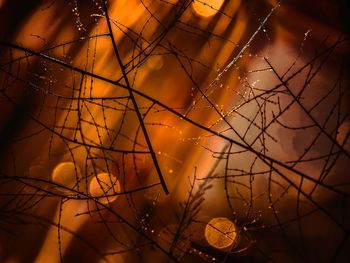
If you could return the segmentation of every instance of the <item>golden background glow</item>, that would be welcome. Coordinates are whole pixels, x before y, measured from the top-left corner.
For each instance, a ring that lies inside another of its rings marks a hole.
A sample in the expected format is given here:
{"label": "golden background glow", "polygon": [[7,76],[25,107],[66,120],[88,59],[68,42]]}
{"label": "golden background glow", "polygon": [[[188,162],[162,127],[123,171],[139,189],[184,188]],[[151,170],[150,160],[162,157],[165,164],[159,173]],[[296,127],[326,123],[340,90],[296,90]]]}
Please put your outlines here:
{"label": "golden background glow", "polygon": [[205,0],[183,1],[126,0],[114,1],[87,0],[23,1],[0,0],[0,85],[0,262],[64,263],[69,262],[191,262],[301,262],[305,259],[316,262],[334,257],[348,260],[347,241],[349,200],[349,78],[346,74],[344,59],[348,50],[346,32],[342,35],[341,6],[331,1],[273,1]]}

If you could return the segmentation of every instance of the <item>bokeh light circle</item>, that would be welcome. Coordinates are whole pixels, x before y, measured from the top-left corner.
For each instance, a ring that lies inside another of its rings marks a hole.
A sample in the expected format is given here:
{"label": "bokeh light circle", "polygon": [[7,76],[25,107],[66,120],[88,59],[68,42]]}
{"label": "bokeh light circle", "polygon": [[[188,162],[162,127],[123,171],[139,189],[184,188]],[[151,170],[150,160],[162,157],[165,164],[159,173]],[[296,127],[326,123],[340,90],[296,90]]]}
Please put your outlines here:
{"label": "bokeh light circle", "polygon": [[194,9],[195,13],[203,17],[210,17],[215,15],[221,7],[224,2],[224,0],[195,0],[192,5],[193,9]]}
{"label": "bokeh light circle", "polygon": [[75,163],[71,162],[62,162],[55,166],[55,167],[52,173],[52,181],[56,184],[63,186],[63,187],[58,190],[65,191],[69,191],[69,189],[75,189],[79,182],[80,178],[80,170],[78,166]]}
{"label": "bokeh light circle", "polygon": [[115,195],[120,192],[121,187],[119,182],[118,180],[113,174],[109,173],[99,173],[97,176],[93,177],[93,178],[90,182],[89,187],[89,191],[92,197],[98,198],[98,201],[102,203],[107,204],[112,202],[116,200],[118,196],[119,195]]}
{"label": "bokeh light circle", "polygon": [[209,221],[205,228],[205,237],[208,243],[213,247],[219,249],[224,249],[229,247],[233,245],[237,238],[237,231],[234,223],[228,219],[223,217],[217,217],[219,218],[214,218]]}

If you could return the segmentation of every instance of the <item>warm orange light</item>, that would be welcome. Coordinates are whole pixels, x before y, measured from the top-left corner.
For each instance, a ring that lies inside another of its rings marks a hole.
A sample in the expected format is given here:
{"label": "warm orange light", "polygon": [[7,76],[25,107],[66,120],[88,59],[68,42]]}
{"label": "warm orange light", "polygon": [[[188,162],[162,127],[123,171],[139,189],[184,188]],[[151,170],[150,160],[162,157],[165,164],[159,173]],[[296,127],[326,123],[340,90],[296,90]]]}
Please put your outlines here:
{"label": "warm orange light", "polygon": [[54,169],[52,173],[52,181],[56,184],[62,185],[64,187],[59,190],[64,191],[66,187],[67,188],[66,190],[75,188],[79,180],[80,176],[80,170],[78,166],[77,166],[72,162],[60,162]]}
{"label": "warm orange light", "polygon": [[100,173],[95,177],[91,180],[89,188],[90,193],[92,197],[97,197],[99,202],[106,204],[114,201],[118,198],[115,194],[120,192],[121,187],[119,182],[115,176],[109,173]]}
{"label": "warm orange light", "polygon": [[208,243],[213,247],[214,247],[218,249],[224,249],[229,247],[233,245],[237,237],[236,227],[235,227],[234,223],[229,220],[229,219],[221,217],[217,217],[219,218],[214,218],[206,225],[205,232],[205,237]]}
{"label": "warm orange light", "polygon": [[210,17],[216,14],[221,7],[224,1],[225,0],[195,0],[192,5],[193,8],[196,13],[201,16],[206,17]]}
{"label": "warm orange light", "polygon": [[336,138],[338,143],[343,146],[344,149],[348,151],[350,151],[350,136],[348,135],[350,131],[350,122],[344,122],[343,125],[342,123],[338,129],[338,133]]}
{"label": "warm orange light", "polygon": [[157,56],[150,56],[147,60],[147,64],[146,64],[149,69],[156,71],[156,70],[160,70],[163,66],[163,58],[159,55],[155,55]]}

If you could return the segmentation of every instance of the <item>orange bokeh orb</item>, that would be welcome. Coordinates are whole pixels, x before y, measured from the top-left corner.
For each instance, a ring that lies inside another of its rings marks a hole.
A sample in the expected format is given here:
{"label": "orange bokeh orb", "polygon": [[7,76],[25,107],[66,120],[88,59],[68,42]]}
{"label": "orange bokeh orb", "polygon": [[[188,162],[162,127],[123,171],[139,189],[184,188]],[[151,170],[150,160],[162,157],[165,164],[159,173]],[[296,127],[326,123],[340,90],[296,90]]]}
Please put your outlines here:
{"label": "orange bokeh orb", "polygon": [[228,219],[223,217],[217,217],[219,218],[214,218],[207,223],[205,230],[205,237],[208,243],[213,247],[219,249],[224,249],[229,247],[233,245],[235,242],[237,238],[237,231],[234,223]]}
{"label": "orange bokeh orb", "polygon": [[64,186],[61,188],[57,187],[62,191],[69,191],[69,189],[75,189],[79,182],[80,178],[80,170],[78,166],[73,162],[61,162],[55,167],[52,173],[52,182],[59,185]]}
{"label": "orange bokeh orb", "polygon": [[117,194],[120,192],[121,188],[120,184],[117,178],[113,175],[109,173],[100,173],[96,176],[92,178],[91,182],[90,180],[89,191],[92,197],[97,198],[100,203],[106,204],[110,203],[116,200],[118,196]]}
{"label": "orange bokeh orb", "polygon": [[224,0],[195,0],[192,5],[193,9],[194,9],[195,13],[203,17],[210,17],[215,15],[221,7],[224,2]]}

